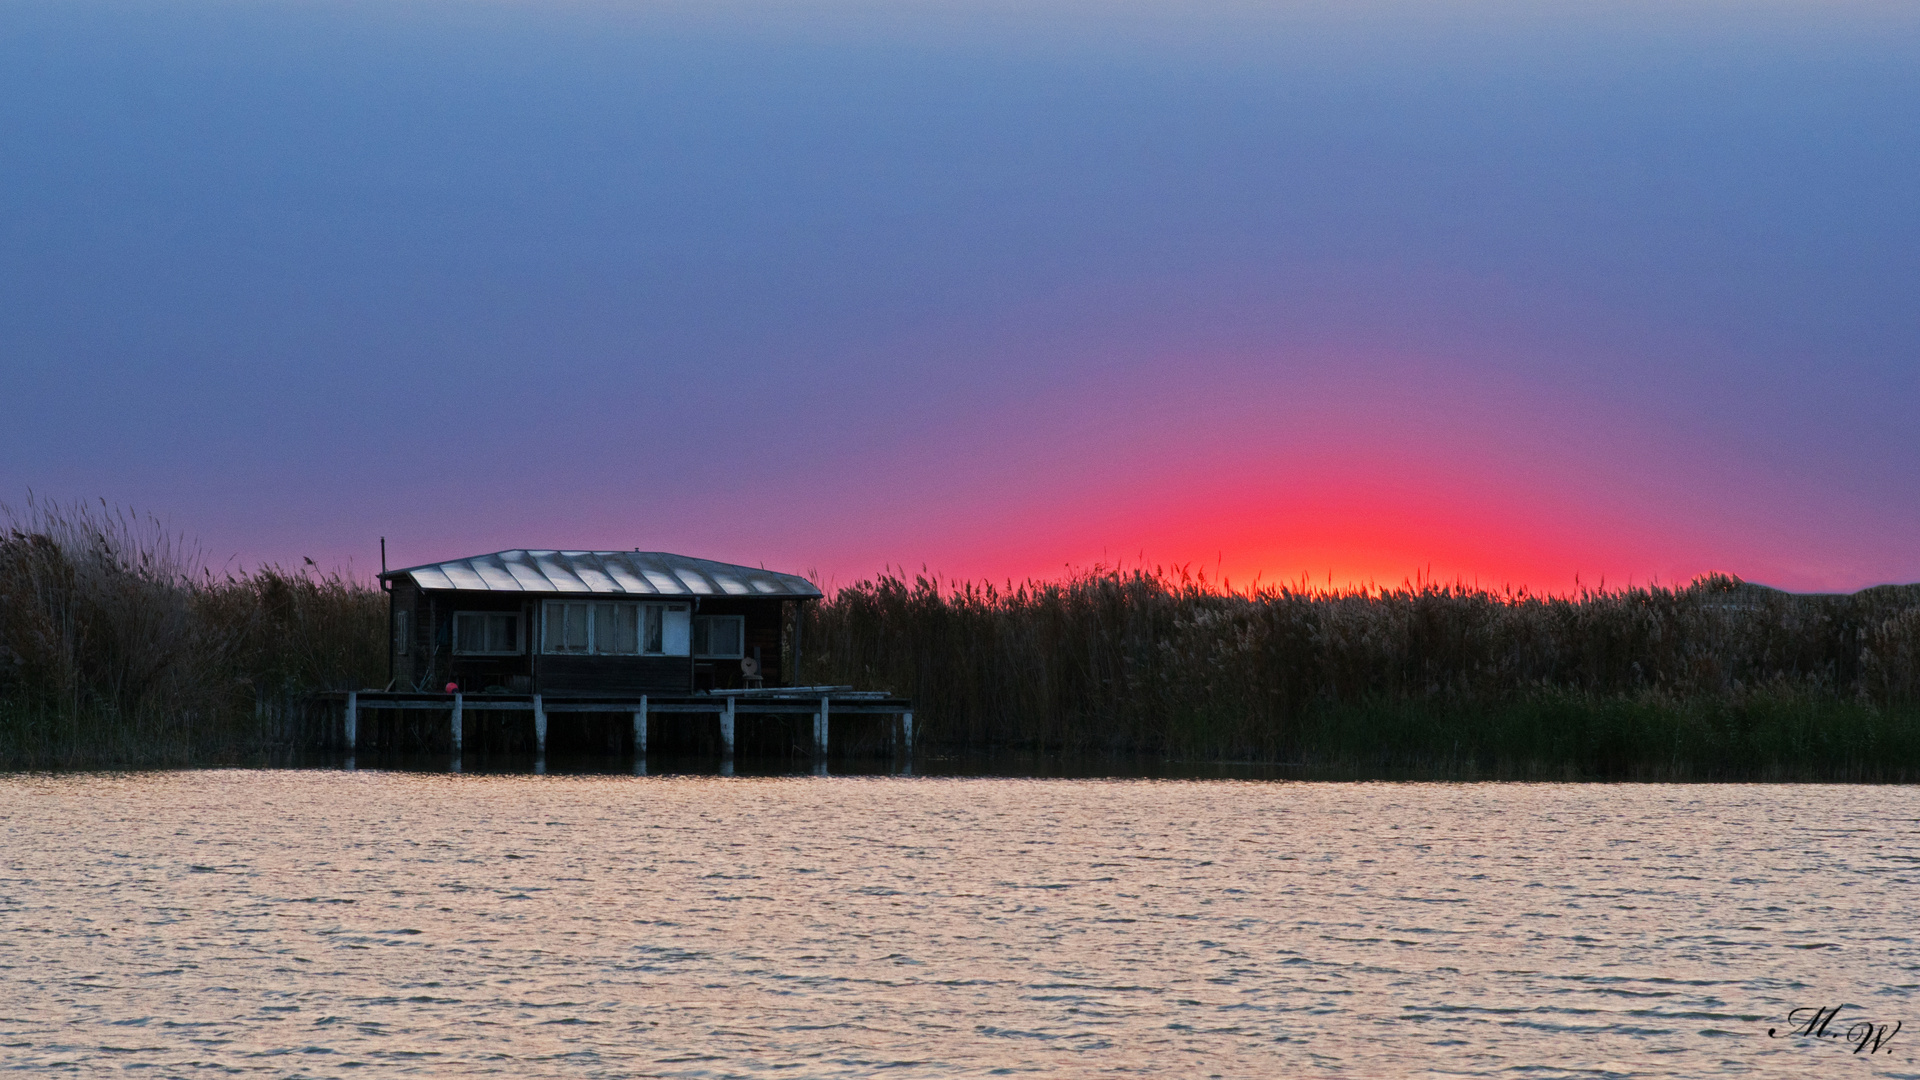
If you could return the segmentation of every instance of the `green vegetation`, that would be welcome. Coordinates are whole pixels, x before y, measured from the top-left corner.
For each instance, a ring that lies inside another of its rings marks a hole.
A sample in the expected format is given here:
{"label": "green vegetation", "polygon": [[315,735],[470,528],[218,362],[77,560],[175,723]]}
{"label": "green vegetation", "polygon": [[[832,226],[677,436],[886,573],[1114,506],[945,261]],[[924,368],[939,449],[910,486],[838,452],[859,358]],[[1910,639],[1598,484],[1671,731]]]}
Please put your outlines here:
{"label": "green vegetation", "polygon": [[[1798,597],[1714,576],[1681,588],[1624,589],[1559,598],[1425,585],[1382,591],[1222,590],[1183,574],[1095,571],[1061,582],[998,588],[886,577],[847,588],[811,612],[803,637],[807,679],[892,689],[915,698],[921,745],[933,751],[1010,749],[1298,763],[1314,776],[1920,780],[1920,586],[1886,587],[1848,596]],[[385,685],[386,599],[376,588],[311,566],[215,576],[198,553],[151,522],[102,509],[30,506],[0,528],[0,768],[127,767],[251,761],[300,737],[310,691]]]}
{"label": "green vegetation", "polygon": [[1920,587],[1886,587],[1848,596],[1798,597],[1715,575],[1682,588],[1635,588],[1557,598],[1428,585],[1376,591],[1324,592],[1281,588],[1231,594],[1183,574],[1095,571],[1066,581],[997,588],[885,577],[843,590],[813,615],[805,634],[808,678],[889,687],[914,697],[928,745],[1292,762],[1326,773],[1391,776],[1688,779],[1920,779]]}

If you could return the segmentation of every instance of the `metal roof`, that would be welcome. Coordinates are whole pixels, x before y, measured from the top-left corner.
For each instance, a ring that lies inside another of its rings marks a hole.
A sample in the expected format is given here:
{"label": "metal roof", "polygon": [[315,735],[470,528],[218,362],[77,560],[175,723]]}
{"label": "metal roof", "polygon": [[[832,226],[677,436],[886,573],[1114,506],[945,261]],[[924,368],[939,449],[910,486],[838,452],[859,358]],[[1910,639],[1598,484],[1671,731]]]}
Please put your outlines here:
{"label": "metal roof", "polygon": [[480,556],[391,571],[380,576],[389,579],[410,577],[419,588],[434,590],[610,594],[614,595],[820,598],[823,594],[805,577],[661,552],[510,550]]}

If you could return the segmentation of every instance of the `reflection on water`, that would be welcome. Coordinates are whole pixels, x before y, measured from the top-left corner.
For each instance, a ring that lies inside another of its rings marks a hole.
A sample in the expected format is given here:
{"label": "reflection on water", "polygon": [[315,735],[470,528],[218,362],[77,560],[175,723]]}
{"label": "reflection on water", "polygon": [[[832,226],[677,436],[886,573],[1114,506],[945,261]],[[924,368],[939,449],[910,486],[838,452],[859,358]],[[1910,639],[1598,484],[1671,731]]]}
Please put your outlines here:
{"label": "reflection on water", "polygon": [[1070,755],[1053,752],[999,751],[905,757],[836,757],[830,762],[805,755],[720,757],[713,754],[557,754],[540,757],[525,754],[463,755],[362,750],[355,754],[303,751],[271,759],[274,767],[509,775],[513,774],[747,776],[969,777],[1102,779],[1317,780],[1402,779],[1376,772],[1357,774],[1347,767],[1235,761],[1184,761],[1105,754]]}
{"label": "reflection on water", "polygon": [[149,1075],[826,1076],[1147,1073],[1177,1075],[1916,1076],[1909,1032],[1871,1060],[1833,1042],[1766,1037],[1794,1006],[1849,1004],[1846,1014],[1920,1023],[1915,1007],[1919,790],[1895,787],[1431,785],[836,777],[427,774],[360,770],[0,778],[0,1063],[15,1069]]}

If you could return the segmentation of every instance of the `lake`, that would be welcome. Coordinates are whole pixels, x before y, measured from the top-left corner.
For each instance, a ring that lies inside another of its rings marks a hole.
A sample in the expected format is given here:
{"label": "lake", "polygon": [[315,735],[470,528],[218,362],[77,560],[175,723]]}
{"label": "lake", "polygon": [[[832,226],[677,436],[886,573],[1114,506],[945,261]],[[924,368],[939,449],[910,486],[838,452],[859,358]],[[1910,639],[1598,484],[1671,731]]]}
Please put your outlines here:
{"label": "lake", "polygon": [[1083,1075],[1265,1076],[1920,1076],[1914,1028],[1861,1055],[1844,1038],[1792,1037],[1789,1010],[1845,1005],[1829,1028],[1919,1021],[1920,789],[1906,787],[1339,783],[909,777],[532,776],[283,770],[0,777],[0,1064],[9,1069],[114,1075],[704,1077]]}

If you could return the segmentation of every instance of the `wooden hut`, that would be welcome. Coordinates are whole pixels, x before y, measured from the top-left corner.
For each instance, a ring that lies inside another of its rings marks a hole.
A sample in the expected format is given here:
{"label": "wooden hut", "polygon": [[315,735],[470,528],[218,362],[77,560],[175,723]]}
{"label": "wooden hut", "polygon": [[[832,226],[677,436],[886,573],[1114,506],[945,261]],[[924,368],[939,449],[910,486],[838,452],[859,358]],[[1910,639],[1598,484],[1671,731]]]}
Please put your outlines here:
{"label": "wooden hut", "polygon": [[[824,772],[832,725],[852,722],[889,755],[899,746],[912,761],[912,703],[889,692],[799,683],[804,605],[823,594],[804,577],[666,553],[633,551],[510,550],[380,573],[390,600],[392,680],[387,688],[323,693],[341,706],[337,731],[329,725],[318,740],[328,749],[450,752],[450,767],[457,771],[469,746],[534,752],[536,772],[544,768],[551,713],[564,716],[561,743],[632,755],[635,772],[645,772],[653,722],[677,719],[673,735],[719,749],[723,773],[732,771],[737,719],[746,719],[760,746],[810,745],[818,772]],[[811,720],[811,732],[796,739],[795,720]],[[413,723],[437,712],[448,713],[448,722]]]}
{"label": "wooden hut", "polygon": [[393,688],[432,693],[453,684],[466,693],[621,696],[690,694],[705,691],[793,685],[798,663],[802,604],[822,598],[820,590],[801,576],[660,552],[511,550],[384,572],[379,576],[390,598]]}

